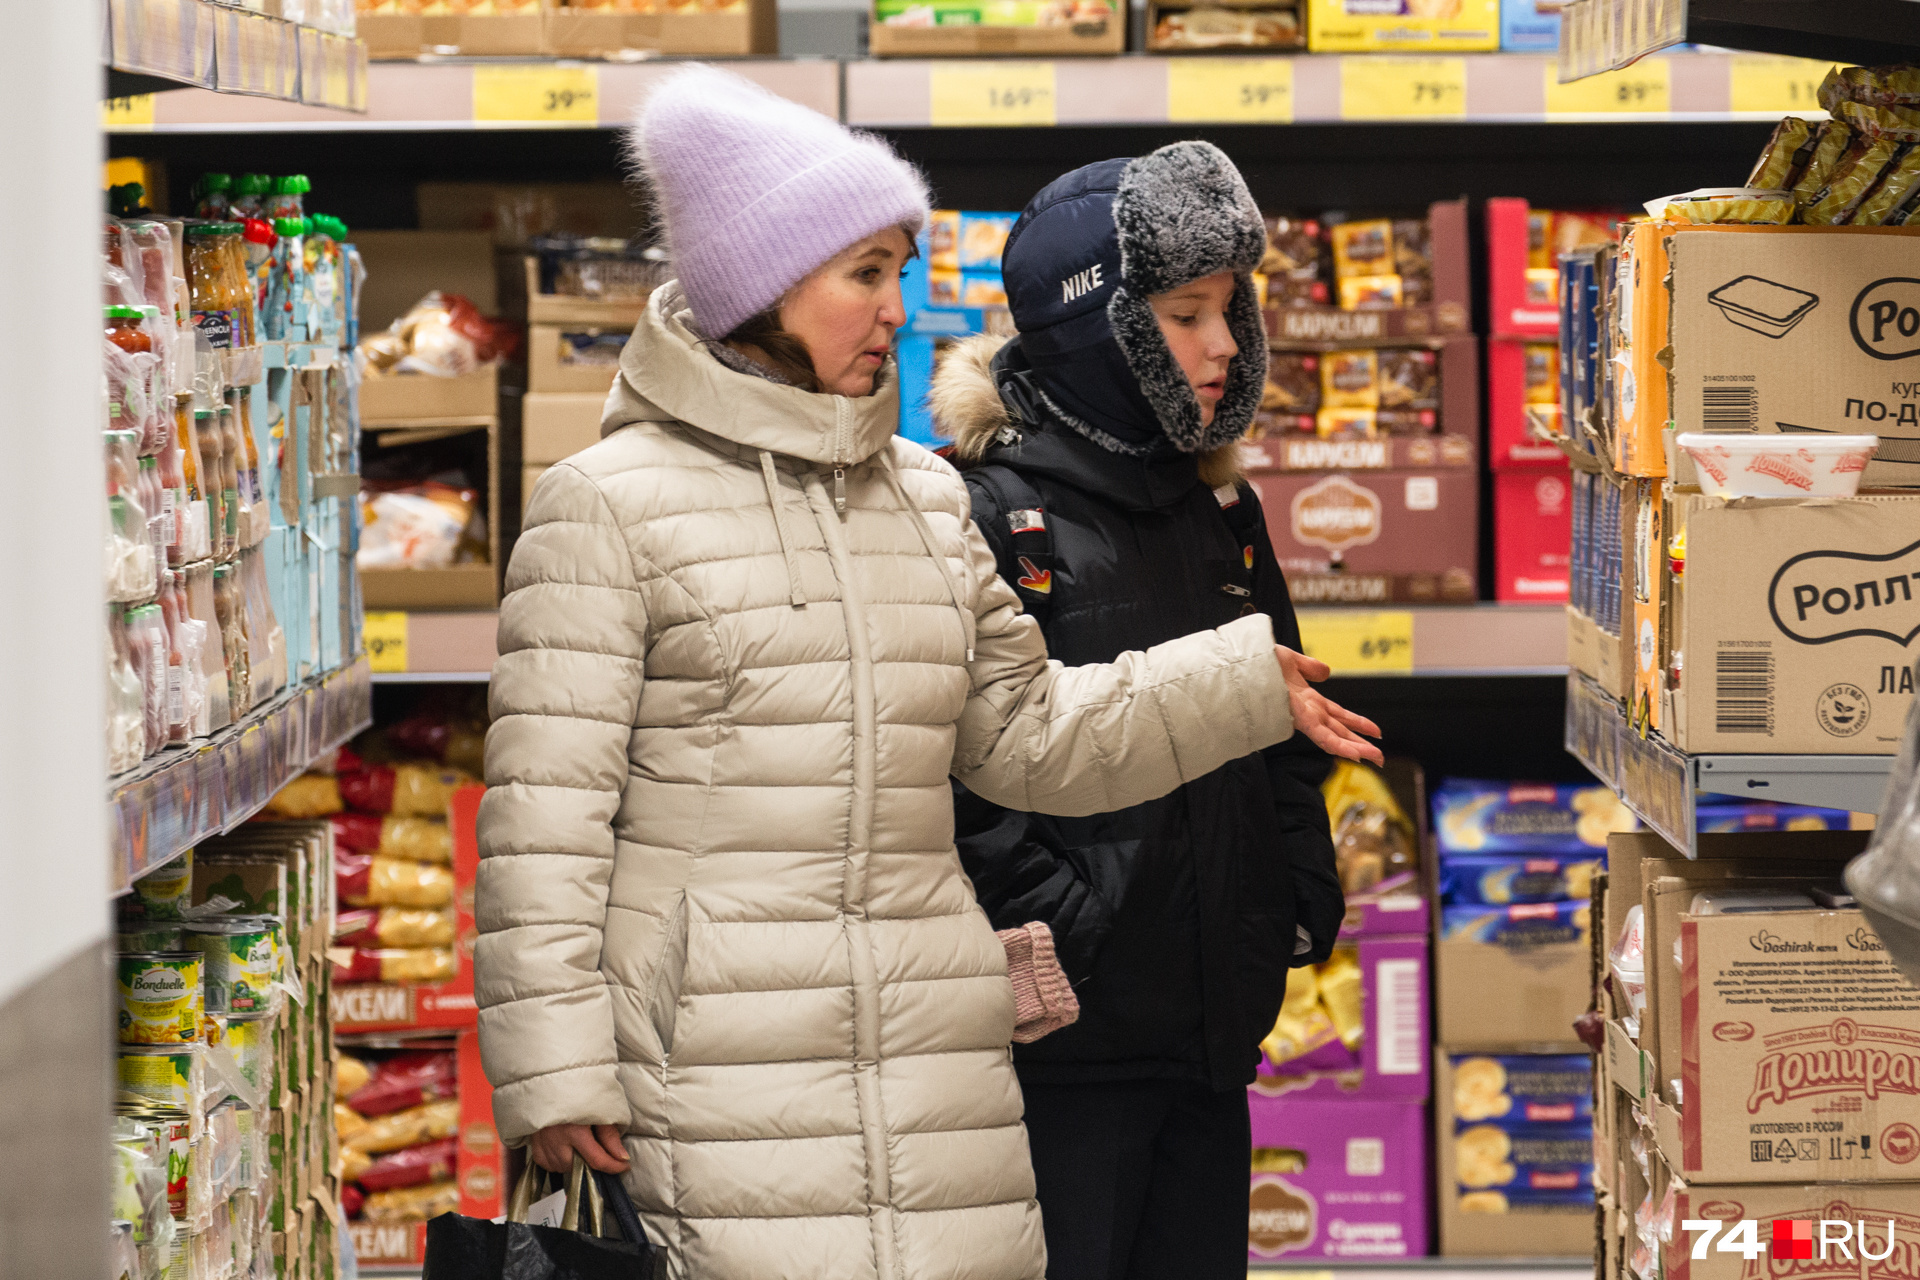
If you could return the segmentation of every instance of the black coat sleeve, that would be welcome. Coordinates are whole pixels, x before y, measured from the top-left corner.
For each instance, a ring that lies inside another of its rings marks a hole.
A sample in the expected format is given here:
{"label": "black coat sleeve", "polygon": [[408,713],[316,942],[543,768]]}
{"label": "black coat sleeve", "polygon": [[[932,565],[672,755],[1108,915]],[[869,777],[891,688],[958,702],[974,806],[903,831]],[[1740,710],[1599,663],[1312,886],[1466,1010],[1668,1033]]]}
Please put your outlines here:
{"label": "black coat sleeve", "polygon": [[[1070,981],[1078,983],[1090,975],[1094,960],[1113,926],[1112,910],[1072,864],[1043,840],[1044,820],[1028,813],[1005,809],[977,796],[953,780],[956,845],[963,868],[972,882],[977,900],[996,930],[1013,928],[1035,921],[1045,922],[1053,934],[1057,956]],[[991,496],[980,484],[970,484],[974,519],[995,555],[1003,575],[1012,555],[1004,534],[1007,522]]]}
{"label": "black coat sleeve", "polygon": [[[1285,741],[1265,750],[1264,754],[1280,826],[1282,847],[1293,871],[1297,921],[1310,935],[1311,951],[1294,955],[1294,966],[1322,962],[1329,956],[1346,908],[1338,875],[1328,815],[1320,787],[1332,765],[1332,758],[1303,734],[1297,733]],[[1257,608],[1271,616],[1276,643],[1300,651],[1300,630],[1283,573],[1263,519],[1256,523],[1252,597]],[[1259,503],[1250,485],[1242,485],[1243,499]]]}

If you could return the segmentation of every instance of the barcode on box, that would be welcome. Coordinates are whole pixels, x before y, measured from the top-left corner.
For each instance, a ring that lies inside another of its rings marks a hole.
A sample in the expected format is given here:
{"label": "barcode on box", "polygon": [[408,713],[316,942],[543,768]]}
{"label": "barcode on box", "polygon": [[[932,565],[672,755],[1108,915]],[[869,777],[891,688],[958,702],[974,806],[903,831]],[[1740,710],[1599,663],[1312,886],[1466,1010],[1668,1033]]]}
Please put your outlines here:
{"label": "barcode on box", "polygon": [[1757,424],[1757,386],[1715,387],[1702,387],[1702,426],[1704,430],[1755,431]]}
{"label": "barcode on box", "polygon": [[1420,961],[1409,959],[1383,959],[1375,965],[1375,1070],[1382,1075],[1418,1075],[1423,1065],[1428,1038],[1421,1024],[1422,982]]}
{"label": "barcode on box", "polygon": [[1715,655],[1715,703],[1716,731],[1725,734],[1749,734],[1772,735],[1774,727],[1774,657],[1768,652],[1722,652]]}

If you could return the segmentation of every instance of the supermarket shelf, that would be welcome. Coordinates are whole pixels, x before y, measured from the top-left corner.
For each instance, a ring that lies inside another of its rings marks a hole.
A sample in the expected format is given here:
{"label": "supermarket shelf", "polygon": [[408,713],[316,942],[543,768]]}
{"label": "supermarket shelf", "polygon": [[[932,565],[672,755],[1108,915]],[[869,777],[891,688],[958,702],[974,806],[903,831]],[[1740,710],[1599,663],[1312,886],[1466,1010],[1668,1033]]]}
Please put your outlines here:
{"label": "supermarket shelf", "polygon": [[1861,812],[1877,812],[1893,761],[1892,755],[1685,755],[1656,737],[1643,737],[1628,724],[1623,708],[1599,687],[1576,673],[1568,678],[1566,749],[1619,795],[1644,823],[1690,857],[1696,856],[1697,797],[1700,792],[1750,799],[1757,798]]}
{"label": "supermarket shelf", "polygon": [[106,110],[109,127],[136,129],[150,127],[163,95],[137,92],[159,82],[211,95],[242,95],[336,110],[360,111],[366,106],[368,60],[363,41],[206,0],[106,0],[104,56],[112,99]]}
{"label": "supermarket shelf", "polygon": [[[512,128],[618,128],[629,123],[652,86],[675,68],[664,61],[594,64],[546,60],[445,60],[364,64],[364,115],[349,117],[293,102],[241,99],[199,89],[156,95],[141,113],[145,122],[131,127],[109,122],[108,131],[180,133],[380,131],[427,131]],[[840,65],[829,60],[730,60],[727,67],[779,95],[836,118],[840,107]],[[540,87],[550,78],[553,90]]]}
{"label": "supermarket shelf", "polygon": [[[1336,676],[1563,676],[1567,672],[1565,614],[1563,605],[1489,604],[1370,609],[1303,607],[1297,610],[1308,651],[1330,663]],[[1371,646],[1355,651],[1355,639],[1373,641]]]}
{"label": "supermarket shelf", "polygon": [[[743,59],[725,65],[785,97],[862,127],[1377,122],[1431,123],[1703,121],[1775,118],[1790,111],[1816,111],[1809,92],[1827,68],[1796,59],[1676,51],[1609,77],[1559,87],[1553,58],[1542,55],[1496,54],[1420,57],[1173,58],[1143,55],[1054,61]],[[623,127],[672,62],[600,63],[514,59],[379,62],[365,69],[365,114],[351,117],[291,102],[186,90],[138,99],[108,122],[109,131],[187,133]]]}
{"label": "supermarket shelf", "polygon": [[1867,65],[1908,62],[1920,57],[1920,7],[1907,0],[1767,0],[1578,0],[1564,7],[1560,53],[1562,74],[1571,77],[1624,66],[1647,53],[1682,42]]}
{"label": "supermarket shelf", "polygon": [[372,722],[368,662],[361,661],[284,693],[240,722],[185,746],[165,750],[135,770],[108,781],[114,892],[202,840],[229,830],[259,811],[274,793],[313,762]]}
{"label": "supermarket shelf", "polygon": [[496,640],[498,613],[492,610],[453,612],[399,612],[368,615],[367,640],[374,683],[486,682],[497,655]]}

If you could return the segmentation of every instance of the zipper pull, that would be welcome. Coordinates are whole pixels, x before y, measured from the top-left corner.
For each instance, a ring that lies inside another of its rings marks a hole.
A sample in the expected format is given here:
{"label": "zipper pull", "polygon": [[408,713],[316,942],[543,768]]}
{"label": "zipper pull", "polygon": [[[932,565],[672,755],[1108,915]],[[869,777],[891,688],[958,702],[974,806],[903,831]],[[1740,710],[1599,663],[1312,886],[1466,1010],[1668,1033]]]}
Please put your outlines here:
{"label": "zipper pull", "polygon": [[836,467],[833,472],[833,492],[835,509],[837,514],[844,518],[846,511],[845,473],[843,468]]}

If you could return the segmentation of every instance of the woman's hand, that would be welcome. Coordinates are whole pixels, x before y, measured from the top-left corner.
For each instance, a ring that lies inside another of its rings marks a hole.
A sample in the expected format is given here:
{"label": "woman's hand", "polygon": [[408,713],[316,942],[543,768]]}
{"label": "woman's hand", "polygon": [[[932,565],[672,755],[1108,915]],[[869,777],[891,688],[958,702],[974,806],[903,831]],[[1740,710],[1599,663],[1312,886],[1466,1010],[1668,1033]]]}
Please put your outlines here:
{"label": "woman's hand", "polygon": [[610,1174],[623,1174],[630,1164],[618,1126],[603,1124],[592,1126],[573,1124],[548,1126],[535,1133],[530,1140],[530,1153],[535,1162],[548,1171],[565,1175],[571,1170],[575,1151],[582,1156],[591,1169]]}
{"label": "woman's hand", "polygon": [[1382,764],[1383,756],[1378,747],[1359,736],[1381,737],[1379,728],[1369,719],[1346,710],[1311,688],[1310,681],[1322,681],[1330,675],[1330,669],[1324,662],[1276,644],[1275,651],[1287,683],[1294,727],[1330,754],[1351,760]]}

